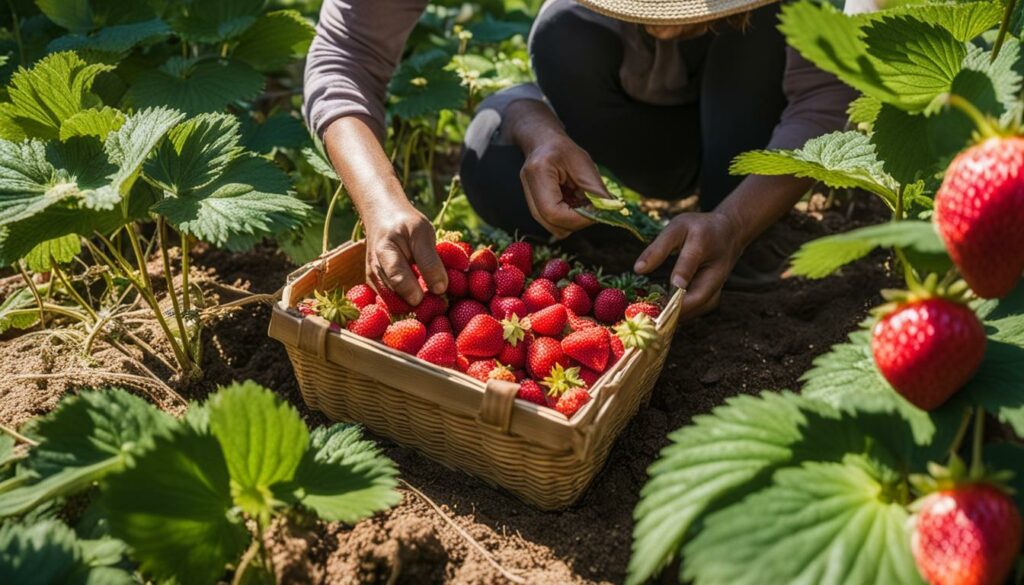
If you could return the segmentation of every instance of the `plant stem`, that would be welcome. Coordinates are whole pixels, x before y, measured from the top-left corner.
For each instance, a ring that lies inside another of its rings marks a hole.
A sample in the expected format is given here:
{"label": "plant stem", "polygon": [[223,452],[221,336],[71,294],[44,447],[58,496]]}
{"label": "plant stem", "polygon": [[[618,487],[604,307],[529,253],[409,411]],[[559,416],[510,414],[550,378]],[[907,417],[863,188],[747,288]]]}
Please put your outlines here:
{"label": "plant stem", "polygon": [[428,181],[428,185],[431,201],[436,206],[436,192],[434,186],[434,168],[435,152],[438,135],[441,127],[441,121],[442,113],[439,112],[435,121],[435,124],[428,143],[428,153],[426,167]]}
{"label": "plant stem", "polygon": [[325,218],[322,239],[322,254],[326,254],[330,246],[330,227],[336,205],[344,191],[344,184],[339,182],[338,186],[334,192],[328,206]]}
{"label": "plant stem", "polygon": [[918,292],[923,288],[904,252],[901,248],[894,248],[894,253],[903,270],[905,281],[909,290],[913,292]]}
{"label": "plant stem", "polygon": [[999,134],[983,113],[979,110],[968,100],[956,94],[947,94],[946,99],[946,104],[959,110],[972,120],[982,137],[987,138],[999,137]]}
{"label": "plant stem", "polygon": [[[81,322],[88,322],[90,318],[69,308],[44,302],[42,306],[44,311],[68,317]],[[18,309],[10,311],[9,315],[11,316],[23,314],[28,315],[28,314],[38,312],[37,308],[29,309]]]}
{"label": "plant stem", "polygon": [[894,211],[893,221],[902,221],[904,217],[904,202],[906,186],[902,184],[897,191],[896,207]]}
{"label": "plant stem", "polygon": [[968,408],[964,412],[962,419],[950,447],[949,452],[950,457],[954,456],[959,450],[972,418],[972,409]]}
{"label": "plant stem", "polygon": [[432,223],[435,229],[439,229],[443,226],[444,217],[456,192],[459,181],[459,176],[455,175],[450,183],[447,196],[438,214],[435,218]]}
{"label": "plant stem", "polygon": [[187,235],[183,231],[180,235],[181,241],[182,267],[181,271],[182,275],[182,286],[183,294],[182,299],[183,311],[186,315],[191,310],[190,285],[190,243]]}
{"label": "plant stem", "polygon": [[157,221],[157,232],[158,244],[160,249],[163,269],[168,294],[171,298],[174,315],[178,328],[183,350],[188,356],[192,356],[190,349],[188,330],[186,328],[173,279],[170,263],[166,240],[166,223],[163,217],[158,216]]}
{"label": "plant stem", "polygon": [[404,146],[404,150],[402,168],[402,174],[401,183],[403,187],[408,188],[408,182],[411,169],[411,159],[413,151],[419,139],[422,129],[418,128],[412,132]]}
{"label": "plant stem", "polygon": [[33,296],[37,304],[39,312],[40,325],[44,330],[46,327],[44,306],[44,302],[33,280],[25,268],[23,260],[17,263],[21,275],[25,281]]}
{"label": "plant stem", "polygon": [[21,434],[14,429],[4,424],[0,423],[0,431],[10,436],[16,440],[34,447],[39,446],[38,442]]}
{"label": "plant stem", "polygon": [[98,321],[98,316],[92,308],[77,292],[71,285],[69,281],[66,277],[53,256],[50,256],[51,268],[51,273],[56,276],[72,298],[94,321]]}
{"label": "plant stem", "polygon": [[984,435],[984,427],[985,411],[980,406],[976,408],[973,433],[972,456],[972,460],[970,470],[970,478],[977,479],[983,475],[984,469],[984,464],[982,458],[982,446]]}
{"label": "plant stem", "polygon": [[996,60],[1006,37],[1016,4],[1017,0],[1008,0],[1006,6],[1005,10],[995,42],[993,46],[991,62]]}
{"label": "plant stem", "polygon": [[12,0],[6,0],[11,13],[13,32],[18,49],[19,57],[19,61],[22,66],[27,65],[24,50],[24,45],[22,37],[19,18],[17,14]]}

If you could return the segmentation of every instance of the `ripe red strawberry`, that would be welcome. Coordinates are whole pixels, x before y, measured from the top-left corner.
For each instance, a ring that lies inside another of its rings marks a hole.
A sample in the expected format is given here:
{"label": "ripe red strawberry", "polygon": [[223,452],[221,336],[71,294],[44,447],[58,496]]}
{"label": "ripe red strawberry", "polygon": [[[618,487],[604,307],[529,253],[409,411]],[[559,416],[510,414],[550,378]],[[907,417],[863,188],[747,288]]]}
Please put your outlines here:
{"label": "ripe red strawberry", "polygon": [[492,273],[496,271],[498,267],[498,258],[490,247],[486,247],[475,251],[469,256],[469,270],[484,270]]}
{"label": "ripe red strawberry", "polygon": [[471,361],[464,355],[460,353],[456,357],[455,369],[461,372],[467,372],[468,368],[471,364]]}
{"label": "ripe red strawberry", "polygon": [[495,296],[490,303],[490,309],[492,316],[499,319],[503,319],[509,315],[513,314],[521,318],[527,316],[528,312],[526,305],[522,300],[516,297],[507,297]]}
{"label": "ripe red strawberry", "polygon": [[369,305],[374,303],[376,298],[376,294],[371,287],[365,284],[358,284],[349,289],[345,296],[358,308],[362,309]]}
{"label": "ripe red strawberry", "polygon": [[424,344],[426,340],[426,329],[424,325],[415,319],[410,318],[395,322],[388,327],[383,336],[383,343],[391,348],[411,354],[415,355]]}
{"label": "ripe red strawberry", "polygon": [[591,272],[581,272],[574,277],[573,281],[584,289],[592,299],[601,291],[603,287],[598,276]]}
{"label": "ripe red strawberry", "polygon": [[625,349],[623,341],[616,335],[610,335],[610,355],[608,367],[610,367],[619,361],[625,353]]}
{"label": "ripe red strawberry", "polygon": [[418,320],[425,324],[430,323],[434,318],[445,314],[448,308],[448,304],[445,298],[432,293],[426,292],[421,301],[417,306],[413,308],[413,312]]}
{"label": "ripe red strawberry", "polygon": [[600,291],[595,298],[594,302],[593,311],[594,317],[599,321],[606,323],[614,323],[622,319],[623,315],[628,303],[625,293],[621,290],[613,288],[607,288]]}
{"label": "ripe red strawberry", "polygon": [[376,302],[386,308],[391,315],[400,315],[409,313],[413,308],[393,290],[382,285],[378,284],[377,287],[378,294]]}
{"label": "ripe red strawberry", "polygon": [[525,379],[520,382],[520,386],[517,394],[517,398],[543,406],[546,406],[546,392],[534,379]]}
{"label": "ripe red strawberry", "polygon": [[580,367],[579,376],[584,383],[586,388],[591,389],[597,382],[601,375],[600,373],[585,367]]}
{"label": "ripe red strawberry", "polygon": [[469,264],[469,257],[466,251],[459,245],[455,242],[442,240],[436,243],[435,249],[445,267],[463,272],[467,271]]}
{"label": "ripe red strawberry", "polygon": [[570,329],[574,332],[585,329],[599,326],[592,318],[577,316],[572,310],[567,308],[568,319],[567,321]]}
{"label": "ripe red strawberry", "polygon": [[446,293],[453,298],[460,298],[465,297],[468,293],[468,281],[465,273],[453,269],[446,269],[448,278],[448,286]]}
{"label": "ripe red strawberry", "polygon": [[448,316],[455,333],[461,332],[473,317],[483,314],[488,314],[487,308],[478,301],[471,299],[461,299],[452,304]]}
{"label": "ripe red strawberry", "polygon": [[578,388],[573,388],[564,393],[558,400],[554,408],[569,419],[581,408],[590,401],[591,397],[585,388],[580,387]]}
{"label": "ripe red strawberry", "polygon": [[511,265],[502,265],[494,272],[495,290],[496,294],[500,296],[505,296],[514,297],[519,295],[525,284],[525,275],[518,267]]}
{"label": "ripe red strawberry", "polygon": [[528,378],[528,374],[524,369],[518,368],[520,369],[514,369],[513,372],[515,378],[518,383]]}
{"label": "ripe red strawberry", "polygon": [[504,250],[499,258],[499,263],[514,265],[522,271],[524,275],[532,274],[533,254],[533,250],[530,244],[522,241],[518,241],[512,243]]}
{"label": "ripe red strawberry", "polygon": [[379,340],[384,334],[390,324],[390,316],[385,308],[376,304],[371,304],[360,310],[360,316],[356,319],[348,323],[347,329],[353,333],[370,339]]}
{"label": "ripe red strawberry", "polygon": [[469,376],[486,383],[489,379],[490,372],[498,365],[494,359],[486,359],[471,362],[468,366],[465,372]]}
{"label": "ripe red strawberry", "polygon": [[570,265],[565,259],[556,257],[547,261],[541,270],[540,277],[550,280],[555,283],[567,277],[571,269]]}
{"label": "ripe red strawberry", "polygon": [[574,313],[581,316],[589,314],[592,308],[592,301],[586,290],[580,285],[573,282],[563,287],[560,293],[560,300],[561,304]]}
{"label": "ripe red strawberry", "polygon": [[525,367],[528,349],[528,343],[524,341],[520,341],[514,345],[510,342],[506,341],[497,357],[498,361],[511,367],[516,369]]}
{"label": "ripe red strawberry", "polygon": [[872,331],[872,350],[876,364],[884,377],[906,399],[919,408],[929,410],[938,407],[970,379],[980,364],[985,352],[986,334],[975,313],[967,305],[941,298],[931,298],[902,303],[878,321]]}
{"label": "ripe red strawberry", "polygon": [[416,354],[417,357],[431,363],[444,367],[451,368],[455,366],[457,350],[454,336],[448,332],[441,332],[428,337],[425,343]]}
{"label": "ripe red strawberry", "polygon": [[471,245],[467,242],[461,241],[457,241],[456,244],[466,252],[467,256],[471,255],[473,250]]}
{"label": "ripe red strawberry", "polygon": [[610,352],[610,335],[604,327],[592,327],[568,335],[560,342],[564,353],[580,362],[585,367],[600,373],[606,369]]}
{"label": "ripe red strawberry", "polygon": [[1011,498],[997,487],[984,483],[970,483],[930,494],[924,498],[911,541],[912,549],[920,574],[932,585],[999,585],[1004,584],[1014,565],[1022,543],[1022,518]]}
{"label": "ripe red strawberry", "polygon": [[540,335],[553,336],[560,336],[564,330],[568,319],[568,315],[565,307],[559,304],[554,304],[532,314],[528,317],[531,330]]}
{"label": "ripe red strawberry", "polygon": [[503,336],[504,330],[502,324],[488,314],[479,314],[472,318],[462,331],[458,334],[457,343],[459,352],[469,357],[493,358],[499,354],[505,342]]}
{"label": "ripe red strawberry", "polygon": [[655,303],[644,301],[639,301],[631,304],[626,308],[624,314],[627,319],[641,313],[645,314],[653,319],[657,319],[661,312],[661,307]]}
{"label": "ripe red strawberry", "polygon": [[439,315],[432,319],[427,326],[427,334],[428,338],[438,333],[446,332],[449,333],[454,333],[449,319],[443,315]]}
{"label": "ripe red strawberry", "polygon": [[492,273],[482,270],[474,270],[468,274],[468,286],[469,296],[481,302],[488,303],[495,294],[495,279]]}
{"label": "ripe red strawberry", "polygon": [[935,197],[935,222],[952,259],[963,277],[978,296],[985,298],[1002,298],[1014,289],[1024,271],[1024,205],[1024,137],[991,138],[966,150],[957,156],[947,169],[944,180]]}
{"label": "ripe red strawberry", "polygon": [[565,365],[569,361],[565,355],[558,340],[547,337],[538,337],[529,344],[527,355],[527,369],[534,378],[543,379],[549,375],[553,366],[560,364]]}
{"label": "ripe red strawberry", "polygon": [[536,279],[527,286],[521,297],[530,312],[534,312],[557,303],[560,296],[560,292],[552,282],[545,279]]}

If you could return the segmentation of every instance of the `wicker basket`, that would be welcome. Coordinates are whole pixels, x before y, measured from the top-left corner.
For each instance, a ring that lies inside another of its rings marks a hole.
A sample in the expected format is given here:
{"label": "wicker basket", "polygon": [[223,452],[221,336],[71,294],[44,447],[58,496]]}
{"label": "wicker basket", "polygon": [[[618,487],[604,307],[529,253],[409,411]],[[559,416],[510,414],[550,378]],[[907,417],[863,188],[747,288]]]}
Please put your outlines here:
{"label": "wicker basket", "polygon": [[378,434],[417,449],[441,463],[466,472],[509,491],[539,509],[561,509],[576,501],[603,465],[616,437],[648,396],[662,368],[678,319],[682,292],[675,289],[657,323],[659,341],[642,352],[631,348],[592,388],[593,399],[569,420],[557,412],[515,398],[518,385],[500,381],[483,383],[457,371],[441,368],[346,331],[330,332],[328,322],[316,316],[302,318],[293,307],[315,291],[364,283],[364,242],[350,242],[302,268],[290,277],[281,301],[274,308],[268,334],[286,345],[306,404],[335,420],[358,422]]}

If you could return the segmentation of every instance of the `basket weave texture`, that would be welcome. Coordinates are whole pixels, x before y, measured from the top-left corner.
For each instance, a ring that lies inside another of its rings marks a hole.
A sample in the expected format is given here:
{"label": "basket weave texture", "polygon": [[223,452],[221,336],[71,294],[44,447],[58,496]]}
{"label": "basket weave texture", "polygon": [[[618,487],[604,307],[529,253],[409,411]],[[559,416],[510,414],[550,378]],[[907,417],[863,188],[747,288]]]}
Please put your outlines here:
{"label": "basket weave texture", "polygon": [[285,345],[307,405],[334,420],[361,423],[375,433],[418,450],[437,461],[501,487],[542,510],[560,509],[575,503],[604,464],[616,437],[648,396],[662,368],[678,319],[682,292],[675,289],[657,322],[658,341],[643,351],[631,349],[590,389],[593,399],[569,420],[555,411],[514,398],[519,385],[498,381],[485,384],[462,373],[438,367],[346,331],[330,332],[328,322],[316,316],[300,317],[294,305],[316,291],[365,283],[364,265],[365,247],[362,241],[348,243],[294,273],[274,309],[268,334]]}

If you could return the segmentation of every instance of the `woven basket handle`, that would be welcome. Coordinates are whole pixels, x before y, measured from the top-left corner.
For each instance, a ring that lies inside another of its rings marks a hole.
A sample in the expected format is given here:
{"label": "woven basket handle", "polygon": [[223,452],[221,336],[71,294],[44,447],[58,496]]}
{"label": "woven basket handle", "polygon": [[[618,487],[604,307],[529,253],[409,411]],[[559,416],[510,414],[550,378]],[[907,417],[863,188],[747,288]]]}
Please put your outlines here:
{"label": "woven basket handle", "polygon": [[504,433],[509,429],[514,402],[519,388],[518,384],[502,380],[491,379],[487,382],[477,418],[479,423]]}
{"label": "woven basket handle", "polygon": [[347,242],[325,254],[289,275],[287,285],[283,288],[281,304],[287,307],[293,307],[301,300],[307,297],[315,290],[337,287],[341,281],[348,280],[361,283],[364,279],[363,270],[364,260],[354,261],[349,256],[356,255],[362,258],[365,253],[364,240]]}

